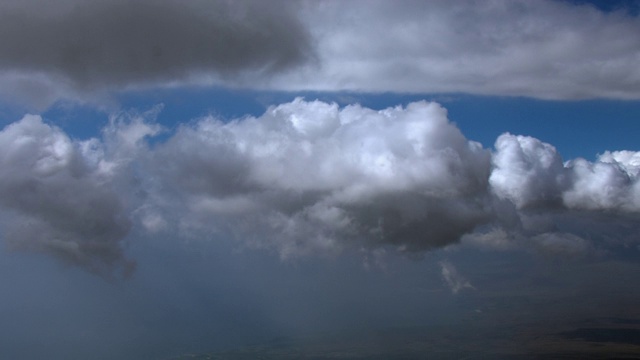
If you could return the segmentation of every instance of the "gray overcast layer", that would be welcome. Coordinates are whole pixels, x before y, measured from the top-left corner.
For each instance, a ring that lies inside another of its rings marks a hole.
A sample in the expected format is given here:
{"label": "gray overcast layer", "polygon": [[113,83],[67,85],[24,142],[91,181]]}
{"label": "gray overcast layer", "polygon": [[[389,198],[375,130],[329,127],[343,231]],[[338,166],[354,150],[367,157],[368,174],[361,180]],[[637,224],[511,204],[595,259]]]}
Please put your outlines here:
{"label": "gray overcast layer", "polygon": [[0,6],[0,68],[9,71],[41,73],[58,77],[80,88],[100,88],[115,85],[126,85],[176,81],[203,74],[223,78],[240,75],[241,70],[270,73],[301,63],[311,55],[310,37],[293,12],[295,5],[288,3],[252,1],[178,1],[174,0],[146,1],[71,1],[59,2],[35,1],[8,2]]}
{"label": "gray overcast layer", "polygon": [[43,109],[60,99],[99,101],[105,94],[127,88],[147,88],[159,85],[209,85],[292,91],[306,90],[384,92],[460,92],[490,95],[525,96],[549,99],[617,98],[640,99],[640,71],[637,66],[640,55],[640,20],[623,9],[605,13],[592,6],[552,0],[528,1],[521,0],[475,1],[320,1],[287,2],[259,1],[91,1],[67,0],[60,2],[30,0],[4,2],[0,7],[0,82],[3,86],[0,95]]}

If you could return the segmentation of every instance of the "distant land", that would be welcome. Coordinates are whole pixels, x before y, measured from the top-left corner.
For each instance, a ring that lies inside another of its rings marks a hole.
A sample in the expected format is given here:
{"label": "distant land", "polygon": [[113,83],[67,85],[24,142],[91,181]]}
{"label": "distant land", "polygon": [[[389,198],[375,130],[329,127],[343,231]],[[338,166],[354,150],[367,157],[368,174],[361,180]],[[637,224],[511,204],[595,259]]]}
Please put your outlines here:
{"label": "distant land", "polygon": [[197,354],[186,354],[169,359],[174,360],[187,360],[224,359],[233,360],[266,359],[306,359],[313,360],[336,359],[360,359],[364,360],[401,359],[409,360],[418,359],[635,359],[640,358],[640,319],[614,318],[595,318],[561,326],[551,331],[535,327],[524,327],[511,326],[504,328],[495,327],[487,332],[487,328],[479,328],[477,324],[470,323],[465,329],[458,326],[442,326],[399,328],[376,331],[339,339],[328,337],[324,339],[275,339],[264,344],[244,347],[226,351]]}

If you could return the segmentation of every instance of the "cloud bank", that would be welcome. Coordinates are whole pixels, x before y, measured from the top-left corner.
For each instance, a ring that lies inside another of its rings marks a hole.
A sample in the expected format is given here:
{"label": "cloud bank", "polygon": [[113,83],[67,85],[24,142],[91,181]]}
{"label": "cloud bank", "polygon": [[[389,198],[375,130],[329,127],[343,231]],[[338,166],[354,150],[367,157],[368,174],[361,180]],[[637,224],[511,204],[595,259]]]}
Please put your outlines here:
{"label": "cloud bank", "polygon": [[53,100],[58,96],[81,97],[83,93],[98,93],[102,91],[144,86],[194,83],[205,77],[212,83],[232,82],[240,86],[246,77],[253,79],[272,75],[306,61],[312,57],[311,41],[306,30],[295,15],[297,4],[290,2],[230,1],[178,1],[174,0],[146,1],[106,0],[92,1],[66,0],[54,3],[38,0],[2,2],[0,9],[0,70],[3,74],[3,82],[26,95],[35,89]]}
{"label": "cloud bank", "polygon": [[491,210],[487,205],[487,179],[490,168],[490,153],[477,143],[468,141],[446,118],[446,110],[434,103],[414,103],[405,108],[392,108],[379,112],[357,106],[341,109],[335,104],[298,100],[270,108],[263,116],[224,123],[212,118],[203,119],[194,126],[183,126],[175,136],[156,150],[154,158],[166,188],[176,189],[185,206],[186,220],[194,220],[193,226],[220,227],[231,226],[245,238],[259,237],[258,244],[274,246],[285,256],[294,253],[339,248],[349,244],[364,244],[368,246],[397,245],[406,251],[418,251],[445,245],[488,219]]}
{"label": "cloud bank", "polygon": [[636,65],[640,52],[640,18],[622,9],[606,12],[589,5],[568,1],[543,0],[539,1],[404,1],[304,1],[300,2],[224,1],[91,1],[67,0],[54,3],[40,0],[4,1],[0,8],[0,78],[4,97],[44,108],[59,99],[96,100],[107,93],[160,86],[216,85],[268,90],[298,91],[302,90],[425,93],[465,93],[559,99],[603,98],[640,99],[640,71]]}
{"label": "cloud bank", "polygon": [[294,91],[299,87],[328,90],[385,91],[424,93],[459,92],[492,95],[525,96],[548,99],[574,99],[598,97],[639,99],[640,73],[635,65],[640,54],[640,39],[634,35],[640,33],[640,19],[622,9],[605,13],[592,6],[580,5],[570,1],[457,1],[408,1],[401,4],[382,0],[378,1],[324,2],[311,4],[303,16],[318,44],[320,77],[311,66],[308,73],[300,72],[299,83],[287,77],[280,85]]}
{"label": "cloud bank", "polygon": [[44,123],[40,117],[29,115],[1,131],[0,219],[3,239],[14,248],[49,253],[69,263],[103,275],[129,271],[133,264],[123,255],[128,232],[135,228],[137,236],[171,233],[176,237],[235,238],[240,246],[267,249],[287,258],[309,255],[333,255],[349,249],[368,252],[390,249],[407,254],[418,254],[460,242],[462,238],[478,244],[503,249],[524,245],[551,254],[578,254],[637,246],[638,220],[640,213],[640,153],[629,151],[604,152],[594,163],[580,158],[564,162],[554,147],[531,137],[503,134],[497,139],[493,152],[466,138],[447,118],[446,110],[436,103],[421,102],[377,111],[355,105],[339,108],[336,104],[299,99],[269,108],[263,115],[225,122],[209,116],[181,126],[165,140],[149,144],[148,139],[162,130],[152,122],[160,107],[143,114],[121,114],[112,118],[101,139],[74,141],[57,128]]}

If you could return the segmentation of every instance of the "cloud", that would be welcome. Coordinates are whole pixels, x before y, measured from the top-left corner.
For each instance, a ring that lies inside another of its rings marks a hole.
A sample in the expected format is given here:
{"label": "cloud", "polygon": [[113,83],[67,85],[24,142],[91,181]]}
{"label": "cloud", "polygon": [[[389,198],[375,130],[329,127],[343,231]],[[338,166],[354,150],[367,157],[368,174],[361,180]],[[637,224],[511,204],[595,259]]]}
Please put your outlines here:
{"label": "cloud", "polygon": [[638,159],[640,152],[626,151],[605,152],[592,162],[579,158],[564,162],[553,146],[531,137],[503,134],[496,140],[495,151],[492,157],[493,168],[489,180],[492,192],[502,201],[513,204],[517,221],[504,222],[501,218],[511,213],[507,205],[501,212],[497,211],[499,227],[483,234],[477,233],[467,237],[470,243],[500,248],[511,242],[542,253],[573,257],[592,254],[621,251],[632,246],[640,228],[637,224],[640,207]]}
{"label": "cloud", "polygon": [[[573,182],[573,186],[563,195],[564,203],[571,207],[594,210],[621,209],[636,211],[640,210],[640,196],[637,175],[637,170],[627,166],[625,162],[615,158],[615,154],[606,153],[594,163],[590,163],[582,159],[577,159],[568,164]],[[637,158],[637,153],[632,156]]]}
{"label": "cloud", "polygon": [[554,147],[534,138],[503,133],[492,151],[467,138],[447,118],[446,110],[437,103],[421,102],[376,111],[355,104],[341,108],[336,104],[299,99],[271,107],[260,117],[245,117],[225,122],[210,116],[183,124],[163,140],[146,140],[164,130],[152,121],[162,109],[161,105],[141,114],[123,112],[112,116],[100,139],[73,141],[58,128],[45,124],[38,116],[29,115],[0,131],[0,222],[4,239],[15,248],[48,253],[69,263],[106,276],[132,268],[122,249],[131,228],[137,236],[160,236],[206,239],[234,238],[240,246],[272,250],[284,259],[310,255],[331,256],[348,250],[374,260],[377,254],[397,252],[411,256],[459,243],[509,250],[523,248],[556,255],[604,254],[636,247],[640,232],[639,153],[630,151],[604,152],[594,163],[580,158],[564,162]]}
{"label": "cloud", "polygon": [[304,70],[285,77],[277,85],[290,90],[308,89],[429,93],[465,93],[514,96],[528,96],[547,99],[616,98],[639,99],[638,84],[640,73],[635,65],[640,54],[640,40],[634,35],[640,31],[640,19],[622,10],[607,13],[587,5],[579,5],[569,1],[512,1],[502,0],[486,2],[467,0],[454,3],[447,1],[408,1],[401,4],[385,1],[316,2],[309,3],[303,16],[317,42],[318,66],[311,64]]}
{"label": "cloud", "polygon": [[503,134],[496,140],[495,147],[496,151],[493,157],[493,163],[494,167],[489,180],[494,191],[499,197],[510,200],[519,208],[530,206],[536,206],[556,202],[559,197],[559,193],[565,185],[565,169],[560,156],[554,147],[537,139],[525,136],[516,136],[509,134]]}
{"label": "cloud", "polygon": [[292,2],[228,1],[191,1],[187,2],[172,0],[148,1],[92,1],[66,0],[54,3],[38,0],[2,2],[0,9],[0,71],[4,73],[3,82],[30,88],[40,88],[42,92],[55,92],[60,96],[82,97],[84,93],[132,87],[174,83],[193,83],[204,77],[219,83],[231,79],[234,84],[241,84],[245,76],[259,77],[288,69],[308,60],[313,52],[307,32],[295,15],[297,4]]}
{"label": "cloud", "polygon": [[[285,258],[314,253],[334,253],[351,248],[377,249],[390,247],[400,252],[418,253],[457,243],[464,237],[470,243],[506,249],[522,246],[529,248],[564,250],[589,248],[577,238],[593,238],[614,229],[609,216],[638,216],[638,154],[633,152],[606,152],[595,162],[578,159],[564,162],[553,146],[531,137],[503,134],[497,139],[493,154],[467,138],[447,119],[445,109],[435,103],[422,102],[376,111],[356,105],[340,108],[335,104],[299,99],[269,108],[262,116],[237,119],[226,123],[209,116],[181,127],[172,138],[155,148],[147,168],[159,182],[154,190],[149,190],[158,205],[150,203],[145,211],[153,228],[158,224],[175,228],[186,234],[232,234],[250,246],[273,249]],[[617,229],[611,234],[623,234]]]}
{"label": "cloud", "polygon": [[531,240],[539,252],[555,255],[568,256],[583,256],[593,251],[592,246],[588,241],[576,235],[568,233],[545,233],[534,236]]}
{"label": "cloud", "polygon": [[493,190],[499,198],[507,199],[514,203],[518,208],[555,207],[580,210],[600,210],[624,212],[637,212],[640,208],[640,187],[638,179],[639,170],[638,163],[640,153],[630,151],[606,152],[594,162],[579,158],[563,163],[561,157],[553,146],[531,137],[502,134],[495,143],[496,151],[493,156],[494,167],[489,180]]}
{"label": "cloud", "polygon": [[460,291],[464,289],[475,289],[468,280],[467,280],[461,275],[458,272],[454,265],[448,261],[444,260],[438,263],[441,268],[441,273],[442,277],[451,290],[453,294],[457,294]]}
{"label": "cloud", "polygon": [[176,203],[183,202],[183,227],[221,230],[228,227],[241,238],[255,239],[254,245],[276,249],[283,257],[322,250],[332,250],[362,244],[371,247],[393,245],[404,251],[420,251],[456,242],[460,236],[489,219],[491,210],[487,205],[487,179],[490,168],[490,154],[477,143],[468,141],[446,118],[446,111],[437,104],[423,102],[377,111],[354,105],[341,109],[335,104],[297,99],[292,102],[269,108],[263,116],[224,123],[213,118],[205,118],[192,125],[185,125],[168,141],[155,151],[155,167],[165,181],[162,187],[177,195]]}
{"label": "cloud", "polygon": [[[127,125],[113,122],[104,142],[94,139],[81,142],[73,141],[58,128],[45,124],[39,116],[27,115],[19,121],[8,126],[0,132],[0,163],[3,170],[0,174],[0,208],[4,239],[14,249],[47,253],[69,264],[79,266],[105,277],[110,277],[120,272],[126,276],[133,270],[135,263],[125,257],[122,244],[132,225],[127,206],[133,204],[134,200],[128,192],[117,189],[118,182],[131,180],[125,179],[127,164],[135,154],[134,148],[135,137],[140,138],[150,132],[140,131],[147,126],[135,121]],[[127,153],[111,153],[113,147]]]}
{"label": "cloud", "polygon": [[113,92],[162,86],[212,85],[268,90],[300,91],[304,90],[421,93],[462,93],[559,99],[605,98],[639,99],[640,71],[636,66],[640,51],[640,18],[622,10],[604,12],[592,6],[568,1],[456,1],[405,1],[401,5],[387,1],[321,1],[291,2],[176,0],[146,1],[104,0],[85,2],[78,0],[56,1],[4,1],[0,6],[0,80],[3,98],[42,109],[62,98],[101,103]]}
{"label": "cloud", "polygon": [[514,249],[517,245],[516,241],[513,239],[513,235],[506,231],[504,227],[495,227],[495,226],[487,229],[473,232],[473,233],[464,235],[460,240],[465,244],[470,244],[477,247],[493,250],[509,250]]}

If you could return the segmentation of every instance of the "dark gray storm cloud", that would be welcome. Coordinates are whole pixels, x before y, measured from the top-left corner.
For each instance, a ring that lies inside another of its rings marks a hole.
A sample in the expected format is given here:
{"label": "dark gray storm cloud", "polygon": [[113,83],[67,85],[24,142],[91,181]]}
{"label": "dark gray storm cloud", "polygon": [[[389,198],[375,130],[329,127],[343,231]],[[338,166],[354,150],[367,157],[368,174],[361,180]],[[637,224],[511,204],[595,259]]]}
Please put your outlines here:
{"label": "dark gray storm cloud", "polygon": [[221,78],[236,76],[244,71],[272,73],[286,69],[306,61],[312,52],[308,34],[295,15],[296,3],[289,2],[233,1],[183,1],[171,0],[149,1],[81,1],[71,0],[56,2],[31,0],[18,2],[10,1],[0,5],[0,70],[31,73],[41,73],[59,77],[73,86],[84,89],[101,88],[113,85],[125,85],[179,81],[204,74]]}

